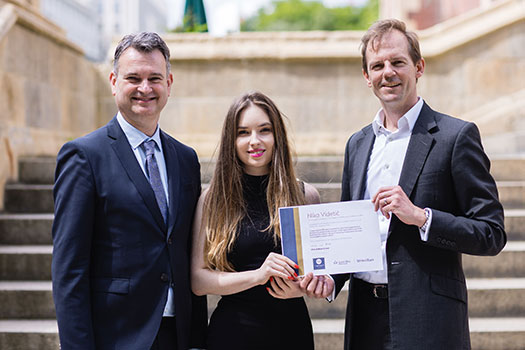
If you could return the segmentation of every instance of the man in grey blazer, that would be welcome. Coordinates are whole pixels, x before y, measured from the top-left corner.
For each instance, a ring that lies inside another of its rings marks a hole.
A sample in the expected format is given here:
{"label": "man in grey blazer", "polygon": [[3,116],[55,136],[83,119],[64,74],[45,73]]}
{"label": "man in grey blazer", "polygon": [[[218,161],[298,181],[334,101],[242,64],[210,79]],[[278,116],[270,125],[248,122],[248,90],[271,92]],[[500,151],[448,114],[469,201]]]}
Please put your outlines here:
{"label": "man in grey blazer", "polygon": [[[377,211],[381,235],[384,270],[333,276],[335,283],[335,294],[339,293],[345,281],[349,279],[349,292],[345,328],[345,349],[359,350],[378,349],[434,349],[438,350],[470,349],[467,303],[467,291],[462,265],[462,254],[497,255],[506,243],[503,210],[499,201],[495,183],[489,172],[490,163],[482,147],[478,130],[474,124],[451,117],[432,110],[417,93],[416,84],[424,72],[425,62],[421,55],[416,34],[406,31],[404,23],[396,20],[381,20],[372,25],[362,39],[362,70],[367,83],[379,100],[382,107],[371,124],[351,136],[346,147],[342,183],[342,201],[371,199]],[[308,286],[308,294],[323,298],[332,292],[333,284],[325,279],[324,287],[312,280]]]}

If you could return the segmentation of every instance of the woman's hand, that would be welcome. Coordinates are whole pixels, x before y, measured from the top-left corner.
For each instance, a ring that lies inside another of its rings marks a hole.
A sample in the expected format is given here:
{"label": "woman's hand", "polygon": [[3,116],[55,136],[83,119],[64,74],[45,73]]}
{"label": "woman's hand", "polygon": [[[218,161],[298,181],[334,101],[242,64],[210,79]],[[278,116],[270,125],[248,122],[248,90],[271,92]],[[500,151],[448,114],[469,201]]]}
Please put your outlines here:
{"label": "woman's hand", "polygon": [[275,298],[284,299],[302,297],[303,293],[300,286],[300,282],[297,280],[289,280],[278,277],[276,278],[270,278],[270,284],[271,288],[267,288],[269,294]]}
{"label": "woman's hand", "polygon": [[298,268],[297,264],[287,257],[280,254],[275,253],[271,252],[268,256],[262,265],[259,269],[255,270],[257,282],[258,284],[262,285],[266,284],[270,277],[279,277],[283,279],[291,280],[296,279],[297,275],[294,268]]}

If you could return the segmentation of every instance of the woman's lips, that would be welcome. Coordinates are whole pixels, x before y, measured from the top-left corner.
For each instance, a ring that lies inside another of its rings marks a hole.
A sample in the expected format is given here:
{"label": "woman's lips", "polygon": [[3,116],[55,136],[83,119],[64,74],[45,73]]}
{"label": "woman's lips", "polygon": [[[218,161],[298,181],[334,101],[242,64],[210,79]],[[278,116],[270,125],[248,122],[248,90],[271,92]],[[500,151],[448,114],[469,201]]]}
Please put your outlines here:
{"label": "woman's lips", "polygon": [[265,150],[263,149],[256,149],[248,152],[249,153],[251,157],[255,158],[259,158],[260,157],[264,154]]}

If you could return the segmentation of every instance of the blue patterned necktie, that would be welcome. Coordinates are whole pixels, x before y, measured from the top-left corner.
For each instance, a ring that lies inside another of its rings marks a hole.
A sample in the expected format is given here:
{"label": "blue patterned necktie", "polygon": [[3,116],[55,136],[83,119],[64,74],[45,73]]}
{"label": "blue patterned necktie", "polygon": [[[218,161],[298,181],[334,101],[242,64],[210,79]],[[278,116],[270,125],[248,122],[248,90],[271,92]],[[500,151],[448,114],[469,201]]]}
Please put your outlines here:
{"label": "blue patterned necktie", "polygon": [[155,195],[160,210],[165,222],[167,221],[167,202],[166,197],[160,175],[160,173],[156,159],[154,153],[156,143],[154,140],[144,141],[143,143],[146,155],[146,168],[149,175],[149,180]]}

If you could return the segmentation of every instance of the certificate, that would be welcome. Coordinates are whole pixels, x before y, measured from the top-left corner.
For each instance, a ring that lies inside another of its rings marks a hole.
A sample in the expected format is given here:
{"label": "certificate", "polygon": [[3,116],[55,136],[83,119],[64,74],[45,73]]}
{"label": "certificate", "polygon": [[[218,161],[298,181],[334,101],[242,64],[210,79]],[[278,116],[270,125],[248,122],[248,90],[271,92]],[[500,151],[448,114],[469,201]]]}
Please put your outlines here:
{"label": "certificate", "polygon": [[279,208],[281,239],[283,254],[299,264],[299,275],[304,275],[312,271],[314,275],[333,274],[367,271],[375,271],[383,269],[378,217],[371,200],[362,200]]}

